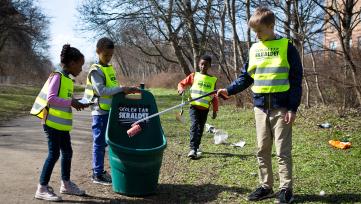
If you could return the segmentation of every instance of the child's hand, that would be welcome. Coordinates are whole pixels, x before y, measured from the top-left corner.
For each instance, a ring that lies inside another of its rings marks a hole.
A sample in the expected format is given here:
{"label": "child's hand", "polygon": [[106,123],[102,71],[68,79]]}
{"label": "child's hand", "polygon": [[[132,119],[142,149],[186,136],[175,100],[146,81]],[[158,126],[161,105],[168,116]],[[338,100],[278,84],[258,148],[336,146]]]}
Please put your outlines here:
{"label": "child's hand", "polygon": [[219,89],[217,92],[217,96],[220,97],[225,100],[229,99],[229,97],[227,89]]}
{"label": "child's hand", "polygon": [[137,87],[121,87],[123,88],[123,92],[126,94],[128,94],[141,93],[140,89]]}
{"label": "child's hand", "polygon": [[181,95],[183,94],[185,90],[183,89],[178,89],[178,94]]}
{"label": "child's hand", "polygon": [[285,123],[287,124],[291,124],[295,121],[296,117],[296,113],[292,112],[293,111],[289,111],[285,114],[284,119]]}
{"label": "child's hand", "polygon": [[78,99],[72,98],[71,105],[71,106],[77,110],[78,111],[80,111],[89,106],[89,104],[83,104],[78,101]]}
{"label": "child's hand", "polygon": [[217,115],[217,112],[213,112],[212,119],[216,119]]}

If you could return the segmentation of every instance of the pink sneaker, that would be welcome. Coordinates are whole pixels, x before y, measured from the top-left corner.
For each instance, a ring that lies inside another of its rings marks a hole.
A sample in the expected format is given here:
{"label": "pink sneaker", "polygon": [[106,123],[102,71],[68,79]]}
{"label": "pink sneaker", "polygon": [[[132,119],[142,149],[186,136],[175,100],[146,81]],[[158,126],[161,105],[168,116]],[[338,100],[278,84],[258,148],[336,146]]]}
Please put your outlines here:
{"label": "pink sneaker", "polygon": [[60,193],[63,194],[76,195],[80,196],[85,195],[85,191],[79,188],[76,184],[69,180],[70,181],[61,181]]}
{"label": "pink sneaker", "polygon": [[38,184],[37,190],[34,197],[38,199],[50,201],[62,201],[62,198],[56,195],[54,192],[53,188],[47,185],[43,186],[43,185]]}

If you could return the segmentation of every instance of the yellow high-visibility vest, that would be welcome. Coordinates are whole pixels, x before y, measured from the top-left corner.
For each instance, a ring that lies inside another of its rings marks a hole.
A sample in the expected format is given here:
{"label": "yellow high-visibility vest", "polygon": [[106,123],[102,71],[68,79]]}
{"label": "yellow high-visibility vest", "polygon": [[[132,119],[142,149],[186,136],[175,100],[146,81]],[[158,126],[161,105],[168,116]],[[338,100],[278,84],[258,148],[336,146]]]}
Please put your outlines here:
{"label": "yellow high-visibility vest", "polygon": [[[200,72],[195,72],[193,84],[190,89],[191,98],[196,98],[211,92],[214,91],[217,78],[213,76],[210,76],[199,73]],[[209,108],[210,101],[212,100],[212,96],[208,96],[197,100],[190,103],[192,105],[203,106],[201,107]]]}
{"label": "yellow high-visibility vest", "polygon": [[[48,104],[47,97],[49,90],[49,86],[50,78],[48,78],[37,97],[31,109],[30,114],[38,117],[41,119],[45,119],[45,124],[48,126],[58,130],[65,131],[70,131],[72,128],[72,111],[71,107],[64,107]],[[59,98],[66,99],[68,100],[72,98],[73,94],[73,83],[72,79],[71,79],[60,72],[54,72],[53,74],[57,73],[61,73],[61,78],[59,90],[58,95]]]}
{"label": "yellow high-visibility vest", "polygon": [[[102,66],[99,64],[93,64],[90,69],[87,77],[87,81],[84,96],[87,100],[92,101],[95,95],[92,84],[90,80],[90,74],[93,70],[97,70],[97,67],[101,69],[101,70],[105,76],[105,86],[108,88],[116,87],[120,85],[116,79],[116,73],[112,65],[110,65],[106,67]],[[112,100],[112,96],[100,96],[98,100],[98,102],[100,109],[107,111],[109,111],[111,106]]]}
{"label": "yellow high-visibility vest", "polygon": [[253,79],[254,79],[254,83],[251,89],[255,93],[269,93],[284,92],[290,89],[289,80],[289,72],[290,66],[287,59],[287,54],[289,39],[282,38],[277,40],[265,41],[261,41],[252,45],[249,54],[249,63],[248,72]]}

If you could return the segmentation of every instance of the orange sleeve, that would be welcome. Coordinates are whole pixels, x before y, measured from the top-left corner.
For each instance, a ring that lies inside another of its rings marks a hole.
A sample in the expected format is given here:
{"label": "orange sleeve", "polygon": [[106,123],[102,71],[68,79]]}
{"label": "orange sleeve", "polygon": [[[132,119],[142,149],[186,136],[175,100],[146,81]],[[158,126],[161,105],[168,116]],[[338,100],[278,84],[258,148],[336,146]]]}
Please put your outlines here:
{"label": "orange sleeve", "polygon": [[193,84],[194,78],[194,73],[192,73],[189,75],[184,79],[178,83],[178,91],[181,90],[185,90],[187,86],[191,86]]}
{"label": "orange sleeve", "polygon": [[[219,108],[219,99],[217,95],[215,93],[214,96],[212,100],[213,112],[218,112]],[[216,88],[217,86],[217,81],[215,85],[215,90],[218,88]]]}
{"label": "orange sleeve", "polygon": [[218,112],[219,108],[219,100],[217,95],[214,95],[213,99],[212,100],[213,112]]}

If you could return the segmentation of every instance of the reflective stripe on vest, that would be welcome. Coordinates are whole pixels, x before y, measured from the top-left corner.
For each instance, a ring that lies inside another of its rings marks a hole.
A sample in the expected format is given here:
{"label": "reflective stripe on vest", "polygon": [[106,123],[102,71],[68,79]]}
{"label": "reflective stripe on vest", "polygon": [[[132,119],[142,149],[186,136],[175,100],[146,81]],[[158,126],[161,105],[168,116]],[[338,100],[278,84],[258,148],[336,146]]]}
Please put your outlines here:
{"label": "reflective stripe on vest", "polygon": [[[106,67],[102,66],[98,64],[93,64],[90,70],[87,78],[87,82],[85,90],[84,97],[85,98],[90,101],[93,101],[93,99],[95,95],[93,88],[93,87],[89,78],[90,77],[90,73],[98,68],[102,71],[105,77],[105,84],[106,88],[110,88],[119,86],[119,85],[116,79],[116,74],[114,68],[110,65]],[[110,110],[112,100],[112,96],[100,96],[98,100],[99,108],[106,111]]]}
{"label": "reflective stripe on vest", "polygon": [[[64,107],[52,105],[48,105],[47,98],[49,87],[49,78],[44,85],[36,99],[31,111],[29,112],[33,115],[35,115],[42,119],[46,116],[45,124],[48,126],[58,130],[65,131],[70,131],[72,128],[72,111],[71,107]],[[73,94],[73,81],[69,78],[65,76],[60,72],[56,72],[61,74],[60,86],[59,90],[58,97],[64,99],[71,99]]]}
{"label": "reflective stripe on vest", "polygon": [[34,103],[30,112],[30,114],[38,117],[41,119],[45,118],[44,117],[44,109],[47,105],[47,95],[49,86],[50,78],[48,78],[48,79],[43,86],[40,92],[36,98]]}
{"label": "reflective stripe on vest", "polygon": [[[198,72],[195,72],[193,83],[193,84],[190,90],[191,98],[196,98],[211,92],[214,90],[217,79],[216,77],[212,76],[205,75]],[[209,96],[202,98],[192,102],[189,104],[200,106],[207,108],[209,108],[210,101],[212,100],[212,96]]]}
{"label": "reflective stripe on vest", "polygon": [[254,79],[254,83],[251,90],[255,93],[269,93],[284,92],[290,89],[289,80],[289,69],[290,67],[287,58],[287,53],[289,40],[285,38],[276,40],[268,41],[263,41],[256,43],[251,47],[249,55],[249,63],[248,72],[250,76]]}

